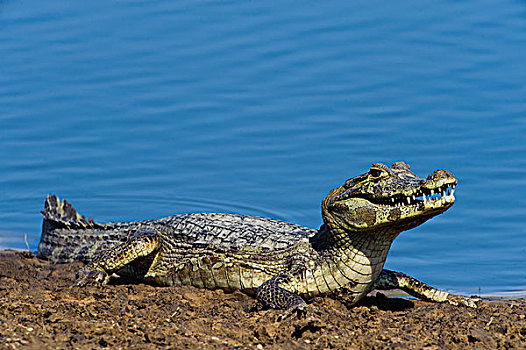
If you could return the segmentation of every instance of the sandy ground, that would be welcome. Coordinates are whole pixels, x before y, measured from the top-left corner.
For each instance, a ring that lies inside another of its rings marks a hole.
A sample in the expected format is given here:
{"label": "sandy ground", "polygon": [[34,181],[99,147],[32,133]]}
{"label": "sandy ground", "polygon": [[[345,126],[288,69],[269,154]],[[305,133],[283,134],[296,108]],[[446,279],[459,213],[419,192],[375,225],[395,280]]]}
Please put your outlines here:
{"label": "sandy ground", "polygon": [[10,251],[0,251],[0,349],[97,349],[101,348],[122,349],[236,349],[526,349],[526,304],[525,300],[484,302],[478,309],[472,309],[383,296],[369,297],[358,306],[348,306],[343,298],[315,297],[306,313],[278,321],[280,311],[263,309],[254,299],[241,293],[201,290],[191,287],[158,287],[116,278],[106,287],[91,286],[81,289],[69,289],[75,273],[83,264],[78,263],[54,265],[38,260],[29,253]]}

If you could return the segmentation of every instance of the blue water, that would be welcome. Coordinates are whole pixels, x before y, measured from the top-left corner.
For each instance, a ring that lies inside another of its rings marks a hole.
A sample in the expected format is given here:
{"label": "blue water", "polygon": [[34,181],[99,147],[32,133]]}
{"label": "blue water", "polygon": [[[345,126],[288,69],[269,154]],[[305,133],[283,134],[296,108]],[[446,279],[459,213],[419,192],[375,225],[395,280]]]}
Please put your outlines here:
{"label": "blue water", "polygon": [[267,216],[313,227],[321,225],[320,202],[328,192],[348,178],[367,171],[371,163],[404,160],[422,177],[437,168],[447,168],[458,177],[457,202],[447,213],[397,238],[386,264],[445,289],[465,293],[497,293],[526,290],[526,4],[519,1],[294,1],[76,1],[0,1],[0,248],[25,249],[24,234],[32,250],[39,242],[43,198],[51,192],[71,200],[81,213],[102,221],[143,219],[193,211],[221,211]]}

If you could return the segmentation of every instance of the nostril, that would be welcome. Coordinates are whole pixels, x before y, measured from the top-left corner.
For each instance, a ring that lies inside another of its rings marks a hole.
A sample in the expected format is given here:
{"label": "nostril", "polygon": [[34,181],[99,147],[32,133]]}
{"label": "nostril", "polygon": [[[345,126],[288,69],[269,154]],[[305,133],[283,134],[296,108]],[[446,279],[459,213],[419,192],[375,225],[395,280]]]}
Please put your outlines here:
{"label": "nostril", "polygon": [[443,169],[440,169],[436,170],[427,177],[427,181],[428,180],[436,178],[443,177],[445,174],[447,177],[447,171],[446,171]]}
{"label": "nostril", "polygon": [[429,180],[437,181],[443,179],[451,179],[456,180],[453,174],[448,171],[444,169],[439,169],[437,170],[436,170],[427,177],[426,181],[431,181]]}

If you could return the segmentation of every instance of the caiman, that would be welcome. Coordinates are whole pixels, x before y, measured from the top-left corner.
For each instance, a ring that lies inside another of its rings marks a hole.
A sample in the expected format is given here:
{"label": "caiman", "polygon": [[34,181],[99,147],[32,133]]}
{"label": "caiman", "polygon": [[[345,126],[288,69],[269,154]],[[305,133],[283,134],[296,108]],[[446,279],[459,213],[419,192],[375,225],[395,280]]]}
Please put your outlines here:
{"label": "caiman", "polygon": [[383,269],[391,244],[401,232],[415,227],[450,208],[455,201],[454,192],[458,180],[447,170],[436,170],[425,179],[419,178],[405,162],[396,162],[390,167],[383,164],[373,164],[367,173],[352,178],[330,192],[322,202],[323,225],[318,230],[268,218],[222,213],[196,213],[175,215],[154,220],[100,223],[81,215],[65,200],[61,201],[54,195],[49,195],[45,202],[42,236],[38,249],[38,257],[57,263],[79,260],[88,264],[78,271],[74,285],[80,287],[90,283],[107,283],[113,273],[130,276],[163,286],[191,285],[199,288],[237,290],[253,295],[266,306],[285,310],[284,316],[306,307],[306,300],[319,295],[345,292],[347,302],[355,303],[374,289],[400,289],[411,295],[424,300],[476,307],[476,299],[452,294],[434,288],[403,273]]}

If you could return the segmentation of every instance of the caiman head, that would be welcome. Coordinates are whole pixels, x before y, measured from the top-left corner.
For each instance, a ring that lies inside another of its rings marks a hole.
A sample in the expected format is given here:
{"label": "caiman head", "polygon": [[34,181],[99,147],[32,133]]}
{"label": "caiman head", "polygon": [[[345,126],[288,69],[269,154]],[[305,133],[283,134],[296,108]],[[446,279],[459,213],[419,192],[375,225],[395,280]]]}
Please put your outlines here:
{"label": "caiman head", "polygon": [[454,193],[457,180],[451,173],[443,169],[434,171],[425,179],[420,178],[411,171],[409,165],[403,162],[396,162],[390,167],[383,164],[373,164],[368,172],[348,180],[341,186],[331,191],[322,203],[322,213],[325,224],[328,228],[347,231],[373,231],[387,229],[395,234],[415,227],[435,216],[442,213],[452,206],[455,200]]}

